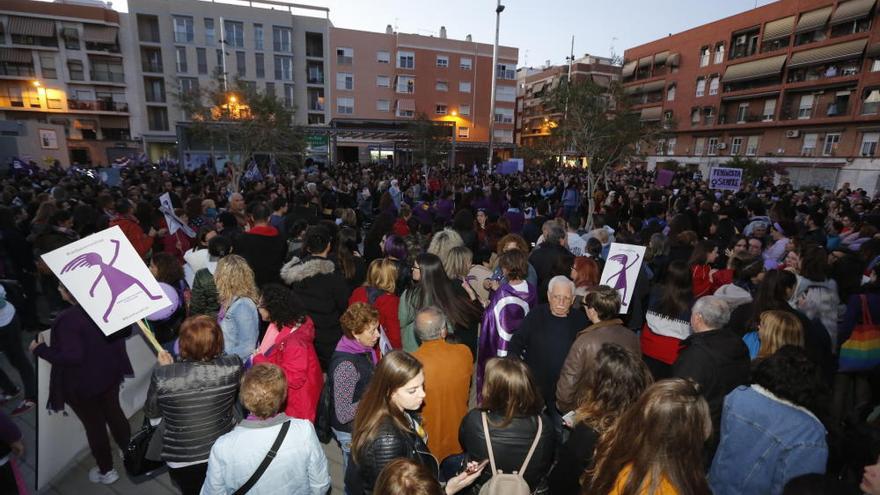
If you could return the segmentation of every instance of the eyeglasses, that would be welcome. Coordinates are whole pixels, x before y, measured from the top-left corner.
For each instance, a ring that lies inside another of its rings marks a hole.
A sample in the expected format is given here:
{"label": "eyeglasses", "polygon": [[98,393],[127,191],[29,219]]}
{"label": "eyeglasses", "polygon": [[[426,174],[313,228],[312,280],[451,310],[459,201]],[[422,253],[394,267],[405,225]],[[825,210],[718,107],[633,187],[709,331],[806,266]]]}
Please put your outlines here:
{"label": "eyeglasses", "polygon": [[420,270],[420,266],[416,265],[412,265],[409,267],[413,270]]}

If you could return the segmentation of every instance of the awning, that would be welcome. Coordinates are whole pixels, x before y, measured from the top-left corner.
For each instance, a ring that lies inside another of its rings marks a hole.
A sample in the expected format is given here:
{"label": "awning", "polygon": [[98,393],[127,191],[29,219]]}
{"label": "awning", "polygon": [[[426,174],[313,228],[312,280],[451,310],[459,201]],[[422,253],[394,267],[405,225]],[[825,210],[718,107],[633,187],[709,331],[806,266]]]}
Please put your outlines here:
{"label": "awning", "polygon": [[722,78],[723,83],[727,83],[758,79],[775,75],[778,75],[781,71],[786,59],[786,54],[754,61],[728,66]]}
{"label": "awning", "polygon": [[852,21],[868,15],[875,4],[875,0],[850,0],[845,2],[840,3],[831,17],[830,23],[835,24]]}
{"label": "awning", "polygon": [[790,36],[794,30],[795,20],[795,16],[791,16],[784,18],[769,22],[765,24],[762,39],[764,41],[772,40]]}
{"label": "awning", "polygon": [[636,70],[637,61],[633,61],[625,64],[622,69],[622,77],[626,78],[632,76]]}
{"label": "awning", "polygon": [[398,99],[397,104],[398,110],[407,111],[415,111],[415,100],[409,99]]}
{"label": "awning", "polygon": [[650,56],[639,59],[638,63],[638,66],[640,69],[651,65],[653,57]]}
{"label": "awning", "polygon": [[676,67],[679,65],[680,59],[680,54],[678,53],[672,53],[669,57],[667,61],[667,65],[671,67]]}
{"label": "awning", "polygon": [[130,127],[129,120],[127,117],[109,116],[100,116],[100,127],[105,128],[124,128],[126,129]]}
{"label": "awning", "polygon": [[654,64],[657,65],[664,65],[669,57],[670,53],[669,51],[665,51],[660,53],[659,53],[654,56]]}
{"label": "awning", "polygon": [[0,48],[0,61],[4,62],[19,63],[32,64],[33,60],[32,55],[30,50],[26,50],[11,48]]}
{"label": "awning", "polygon": [[649,83],[632,85],[624,88],[624,94],[630,95],[634,94],[647,93],[655,91],[660,91],[664,89],[665,85],[665,80],[658,81],[654,81]]}
{"label": "awning", "polygon": [[118,28],[117,27],[92,25],[85,24],[83,31],[83,37],[85,41],[103,44],[108,44],[112,45],[116,44]]}
{"label": "awning", "polygon": [[827,22],[833,8],[831,5],[827,7],[815,10],[802,14],[794,31],[797,33],[812,31],[823,27]]}
{"label": "awning", "polygon": [[789,68],[796,68],[815,64],[824,63],[862,56],[861,55],[867,43],[867,39],[861,39],[852,41],[799,52],[793,54],[788,65]]}
{"label": "awning", "polygon": [[880,42],[869,45],[866,51],[866,56],[869,57],[880,57]]}
{"label": "awning", "polygon": [[598,75],[595,74],[591,76],[593,82],[601,86],[606,88],[610,86],[612,80],[610,76]]}
{"label": "awning", "polygon": [[9,32],[14,35],[32,36],[41,37],[53,37],[55,34],[55,24],[53,21],[27,17],[10,16],[8,22]]}
{"label": "awning", "polygon": [[653,107],[643,108],[640,115],[640,120],[645,121],[661,120],[663,110],[662,106]]}
{"label": "awning", "polygon": [[77,29],[72,27],[66,27],[62,28],[61,35],[63,39],[70,40],[79,40],[79,35]]}

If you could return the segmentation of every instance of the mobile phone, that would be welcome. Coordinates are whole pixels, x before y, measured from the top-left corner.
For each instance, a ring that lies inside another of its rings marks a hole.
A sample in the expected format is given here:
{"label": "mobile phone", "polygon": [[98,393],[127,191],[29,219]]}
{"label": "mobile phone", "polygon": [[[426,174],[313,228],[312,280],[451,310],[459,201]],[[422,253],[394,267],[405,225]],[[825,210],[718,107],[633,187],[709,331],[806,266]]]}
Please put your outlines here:
{"label": "mobile phone", "polygon": [[471,474],[475,473],[484,467],[489,461],[490,460],[486,459],[477,464],[473,464],[469,466],[465,470],[467,474]]}
{"label": "mobile phone", "polygon": [[570,425],[574,423],[573,422],[575,415],[575,411],[571,411],[562,416],[563,421],[566,425]]}

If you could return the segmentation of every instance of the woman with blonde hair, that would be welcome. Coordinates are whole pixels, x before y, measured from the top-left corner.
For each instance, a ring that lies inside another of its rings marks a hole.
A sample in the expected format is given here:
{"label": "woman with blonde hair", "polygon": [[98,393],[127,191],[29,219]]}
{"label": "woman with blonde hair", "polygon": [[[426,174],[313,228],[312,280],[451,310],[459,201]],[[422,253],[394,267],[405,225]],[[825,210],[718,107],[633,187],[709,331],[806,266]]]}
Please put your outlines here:
{"label": "woman with blonde hair", "polygon": [[[755,336],[746,335],[744,339],[750,350],[750,356],[754,347],[755,352],[751,359],[762,359],[768,357],[785,345],[792,345],[804,348],[804,334],[802,325],[798,317],[790,312],[781,310],[771,310],[760,313],[758,329]],[[753,341],[757,336],[757,346]]]}
{"label": "woman with blonde hair", "polygon": [[707,495],[711,493],[704,473],[702,452],[704,443],[710,436],[712,428],[708,404],[693,382],[682,379],[671,379],[654,383],[620,417],[612,428],[600,438],[595,457],[595,467],[588,472],[584,493],[614,495]]}
{"label": "woman with blonde hair", "polygon": [[398,314],[400,299],[396,294],[396,282],[398,273],[397,262],[389,258],[375,259],[370,263],[367,273],[366,280],[363,285],[355,289],[349,299],[349,305],[360,302],[369,304],[379,312],[379,322],[384,331],[393,349],[400,349],[402,345],[400,325]]}
{"label": "woman with blonde hair", "polygon": [[439,257],[448,277],[454,278],[447,266],[449,263],[449,252],[455,247],[464,245],[462,238],[456,231],[450,228],[444,228],[443,230],[436,233],[432,238],[428,247],[427,252],[435,255]]}
{"label": "woman with blonde hair", "polygon": [[260,296],[255,284],[254,272],[245,260],[240,256],[232,254],[219,259],[214,276],[220,307],[218,318],[224,337],[224,349],[227,354],[235,354],[246,360],[251,356],[256,348],[259,329],[259,314],[256,306]]}

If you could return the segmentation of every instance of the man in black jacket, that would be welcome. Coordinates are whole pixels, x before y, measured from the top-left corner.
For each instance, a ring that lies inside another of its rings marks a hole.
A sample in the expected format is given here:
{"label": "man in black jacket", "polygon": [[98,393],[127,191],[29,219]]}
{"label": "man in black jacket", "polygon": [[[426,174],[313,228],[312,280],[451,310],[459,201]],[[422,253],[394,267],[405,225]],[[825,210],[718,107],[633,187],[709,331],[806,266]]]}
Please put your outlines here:
{"label": "man in black jacket", "polygon": [[243,257],[254,271],[257,287],[261,287],[266,284],[280,282],[279,274],[285,258],[287,250],[286,242],[277,229],[269,224],[269,219],[271,212],[268,206],[262,202],[250,204],[248,211],[248,218],[252,226],[249,230],[236,238],[234,244],[234,252]]}
{"label": "man in black jacket", "polygon": [[535,269],[538,280],[538,293],[539,303],[548,303],[547,292],[550,279],[557,275],[569,276],[573,262],[573,255],[567,250],[567,234],[565,229],[555,221],[551,220],[544,223],[542,228],[544,240],[529,256],[529,262]]}

